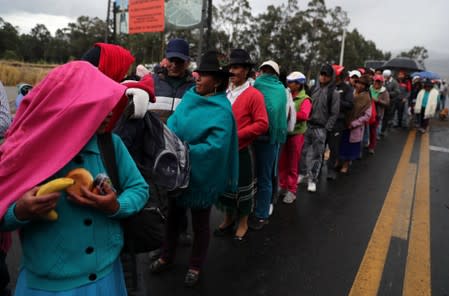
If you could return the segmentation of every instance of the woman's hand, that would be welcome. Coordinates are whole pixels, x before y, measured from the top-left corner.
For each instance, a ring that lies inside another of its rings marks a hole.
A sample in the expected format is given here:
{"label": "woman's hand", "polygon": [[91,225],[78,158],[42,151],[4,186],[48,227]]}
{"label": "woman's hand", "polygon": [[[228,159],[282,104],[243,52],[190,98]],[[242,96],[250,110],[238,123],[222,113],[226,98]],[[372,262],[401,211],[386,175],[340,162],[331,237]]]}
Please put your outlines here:
{"label": "woman's hand", "polygon": [[22,198],[17,201],[15,207],[14,211],[15,215],[18,219],[23,221],[28,220],[34,219],[46,214],[50,211],[56,208],[57,202],[61,194],[60,192],[51,193],[37,197],[36,194],[38,190],[38,187],[35,187],[24,194]]}
{"label": "woman's hand", "polygon": [[69,200],[75,203],[83,206],[95,208],[109,215],[116,213],[120,208],[119,204],[117,200],[117,195],[108,184],[105,184],[103,188],[107,195],[102,195],[94,194],[84,186],[81,186],[82,195],[77,195],[75,194],[67,196]]}

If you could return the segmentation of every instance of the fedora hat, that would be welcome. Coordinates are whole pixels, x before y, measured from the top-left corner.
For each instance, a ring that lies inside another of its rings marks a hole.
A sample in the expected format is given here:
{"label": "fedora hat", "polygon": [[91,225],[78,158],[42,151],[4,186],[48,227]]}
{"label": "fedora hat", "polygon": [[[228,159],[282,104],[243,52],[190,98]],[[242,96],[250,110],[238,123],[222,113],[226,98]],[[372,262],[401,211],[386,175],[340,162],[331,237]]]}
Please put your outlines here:
{"label": "fedora hat", "polygon": [[227,65],[224,61],[219,59],[219,53],[216,51],[208,51],[201,56],[200,62],[198,67],[195,71],[195,72],[204,73],[213,73],[219,75],[228,76],[232,76]]}
{"label": "fedora hat", "polygon": [[242,49],[233,49],[230,54],[230,55],[229,65],[237,65],[252,66],[254,65],[251,60],[250,56],[248,52]]}

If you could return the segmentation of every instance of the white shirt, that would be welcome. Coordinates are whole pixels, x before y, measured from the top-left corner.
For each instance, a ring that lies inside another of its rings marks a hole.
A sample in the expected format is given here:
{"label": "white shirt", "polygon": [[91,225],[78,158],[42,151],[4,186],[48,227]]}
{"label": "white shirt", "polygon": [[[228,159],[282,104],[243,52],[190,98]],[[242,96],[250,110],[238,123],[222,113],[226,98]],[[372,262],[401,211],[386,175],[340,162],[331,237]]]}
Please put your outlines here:
{"label": "white shirt", "polygon": [[236,100],[246,89],[250,87],[250,85],[249,81],[247,81],[241,85],[236,87],[232,85],[229,87],[226,93],[227,97],[231,104],[232,106]]}

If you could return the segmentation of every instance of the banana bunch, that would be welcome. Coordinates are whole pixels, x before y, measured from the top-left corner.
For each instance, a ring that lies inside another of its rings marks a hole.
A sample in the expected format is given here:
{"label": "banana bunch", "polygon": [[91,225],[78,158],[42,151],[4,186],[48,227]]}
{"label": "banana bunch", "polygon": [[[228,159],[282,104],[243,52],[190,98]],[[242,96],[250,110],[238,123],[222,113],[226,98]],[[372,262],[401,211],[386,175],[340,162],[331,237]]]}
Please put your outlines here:
{"label": "banana bunch", "polygon": [[[40,186],[36,195],[38,197],[47,194],[64,190],[68,187],[74,184],[76,182],[71,178],[58,178],[44,184],[44,185]],[[54,221],[58,219],[58,215],[56,211],[52,210],[42,217],[48,220],[53,221]]]}

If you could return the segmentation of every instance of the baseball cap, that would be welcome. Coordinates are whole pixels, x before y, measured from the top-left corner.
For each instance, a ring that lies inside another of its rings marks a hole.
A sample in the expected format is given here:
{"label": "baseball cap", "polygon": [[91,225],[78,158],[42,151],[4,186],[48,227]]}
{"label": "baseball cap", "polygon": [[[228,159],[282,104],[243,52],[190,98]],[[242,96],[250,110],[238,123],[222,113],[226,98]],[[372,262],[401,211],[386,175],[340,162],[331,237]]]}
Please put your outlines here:
{"label": "baseball cap", "polygon": [[174,58],[179,58],[185,61],[186,61],[190,60],[189,53],[189,46],[187,42],[183,39],[179,38],[175,38],[175,39],[170,40],[167,45],[166,52],[166,57],[167,59]]}
{"label": "baseball cap", "polygon": [[349,76],[351,79],[354,75],[355,76],[359,78],[362,76],[360,72],[361,71],[355,70],[349,72]]}
{"label": "baseball cap", "polygon": [[260,69],[264,66],[268,66],[272,68],[277,74],[279,77],[280,73],[279,67],[277,63],[271,60],[269,60],[264,62],[263,62],[259,68]]}
{"label": "baseball cap", "polygon": [[386,70],[383,71],[383,76],[386,77],[391,77],[392,73],[391,70],[386,69]]}
{"label": "baseball cap", "polygon": [[293,71],[295,72],[291,72],[286,78],[287,82],[296,82],[300,84],[305,84],[306,80],[306,78],[304,74],[298,71]]}
{"label": "baseball cap", "polygon": [[384,77],[382,75],[378,74],[376,74],[375,76],[374,74],[373,80],[376,81],[380,81],[384,82]]}

